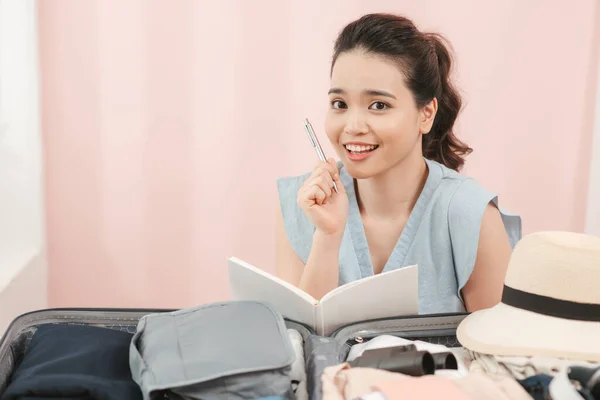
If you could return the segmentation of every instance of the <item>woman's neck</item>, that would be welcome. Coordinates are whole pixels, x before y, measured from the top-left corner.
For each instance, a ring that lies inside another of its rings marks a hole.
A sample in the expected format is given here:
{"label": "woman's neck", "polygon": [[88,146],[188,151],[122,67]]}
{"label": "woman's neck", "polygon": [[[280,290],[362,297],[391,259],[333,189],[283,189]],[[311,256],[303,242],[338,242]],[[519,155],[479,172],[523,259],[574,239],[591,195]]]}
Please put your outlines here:
{"label": "woman's neck", "polygon": [[377,218],[396,218],[410,214],[422,190],[428,175],[428,167],[420,152],[415,152],[416,154],[407,158],[392,168],[385,172],[370,178],[357,180],[357,198],[361,215]]}

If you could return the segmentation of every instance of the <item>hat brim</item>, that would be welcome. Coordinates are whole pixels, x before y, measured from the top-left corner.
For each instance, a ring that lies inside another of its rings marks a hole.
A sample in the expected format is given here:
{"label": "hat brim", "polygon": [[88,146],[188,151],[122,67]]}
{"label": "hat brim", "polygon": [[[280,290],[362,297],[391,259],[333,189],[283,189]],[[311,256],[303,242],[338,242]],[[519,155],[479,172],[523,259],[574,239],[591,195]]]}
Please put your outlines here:
{"label": "hat brim", "polygon": [[600,322],[571,320],[543,315],[499,303],[490,309],[480,310],[468,315],[459,325],[457,329],[457,338],[462,346],[473,351],[486,354],[504,356],[524,356],[528,357],[541,356],[596,362],[600,361]]}

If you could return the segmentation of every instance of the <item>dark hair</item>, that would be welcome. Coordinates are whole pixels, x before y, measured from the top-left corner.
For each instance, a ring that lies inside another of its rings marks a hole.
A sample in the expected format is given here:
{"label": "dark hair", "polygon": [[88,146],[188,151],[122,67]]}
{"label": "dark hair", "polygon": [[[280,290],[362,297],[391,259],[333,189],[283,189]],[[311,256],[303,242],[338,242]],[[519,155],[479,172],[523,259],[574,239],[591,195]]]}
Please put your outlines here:
{"label": "dark hair", "polygon": [[357,49],[385,57],[397,62],[405,77],[407,86],[413,95],[418,108],[424,107],[435,97],[438,101],[438,109],[430,132],[423,136],[422,150],[424,157],[439,162],[452,169],[459,171],[464,163],[464,157],[472,152],[471,148],[457,138],[452,129],[462,105],[461,97],[450,81],[449,77],[452,65],[452,57],[441,35],[434,33],[424,33],[419,31],[411,20],[397,15],[379,13],[366,15],[346,26],[340,33],[335,43],[331,70],[341,53],[348,52]]}

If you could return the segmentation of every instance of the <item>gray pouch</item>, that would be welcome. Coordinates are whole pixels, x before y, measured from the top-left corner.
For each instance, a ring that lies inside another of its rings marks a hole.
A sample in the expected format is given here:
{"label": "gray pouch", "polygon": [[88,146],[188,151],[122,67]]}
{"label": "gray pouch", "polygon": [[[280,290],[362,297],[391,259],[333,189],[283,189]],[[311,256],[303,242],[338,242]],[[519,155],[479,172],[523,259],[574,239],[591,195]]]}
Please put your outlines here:
{"label": "gray pouch", "polygon": [[141,388],[145,400],[159,398],[206,399],[254,399],[271,396],[292,397],[292,392],[290,372],[295,356],[282,316],[265,304],[248,301],[236,301],[210,304],[168,313],[150,314],[140,319],[130,347],[130,366],[133,379]]}

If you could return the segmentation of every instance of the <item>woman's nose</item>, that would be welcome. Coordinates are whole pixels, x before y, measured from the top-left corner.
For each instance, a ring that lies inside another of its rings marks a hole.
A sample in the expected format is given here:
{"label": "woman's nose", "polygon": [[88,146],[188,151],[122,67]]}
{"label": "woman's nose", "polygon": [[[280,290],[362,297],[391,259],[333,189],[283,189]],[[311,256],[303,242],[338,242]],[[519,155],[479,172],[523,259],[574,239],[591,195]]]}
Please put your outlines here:
{"label": "woman's nose", "polygon": [[358,113],[354,113],[349,115],[345,125],[345,130],[347,134],[354,135],[366,134],[368,130],[368,126],[364,117]]}

